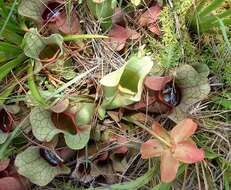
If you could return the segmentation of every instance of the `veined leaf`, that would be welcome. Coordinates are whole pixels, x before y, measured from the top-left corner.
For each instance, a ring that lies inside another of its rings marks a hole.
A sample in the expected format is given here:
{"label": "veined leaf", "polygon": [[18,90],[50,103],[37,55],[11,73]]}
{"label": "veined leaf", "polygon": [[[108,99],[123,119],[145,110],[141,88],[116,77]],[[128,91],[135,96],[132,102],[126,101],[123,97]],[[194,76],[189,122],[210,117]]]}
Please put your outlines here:
{"label": "veined leaf", "polygon": [[57,57],[61,56],[63,53],[63,38],[61,35],[57,34],[53,34],[48,37],[45,37],[41,36],[35,28],[31,28],[29,32],[26,33],[23,40],[22,45],[25,55],[31,58],[38,60],[48,60],[54,58],[54,56]]}
{"label": "veined leaf", "polygon": [[19,14],[28,18],[32,19],[37,22],[40,23],[42,22],[42,17],[41,12],[42,14],[45,8],[46,10],[46,4],[50,1],[48,0],[44,0],[40,1],[36,0],[22,0],[19,6],[18,10]]}
{"label": "veined leaf", "polygon": [[35,137],[40,141],[45,142],[49,142],[57,135],[61,133],[64,135],[64,138],[67,145],[69,147],[72,149],[81,149],[86,145],[89,140],[91,128],[89,125],[84,125],[84,128],[78,128],[78,124],[74,121],[72,120],[76,118],[69,116],[73,114],[67,113],[68,114],[63,113],[59,113],[63,115],[54,114],[58,117],[54,117],[52,121],[52,112],[50,112],[41,108],[36,107],[31,111],[30,118],[30,122],[32,126],[32,131]]}
{"label": "veined leaf", "polygon": [[54,167],[49,164],[41,155],[39,151],[39,147],[31,146],[28,148],[23,152],[17,155],[15,162],[15,166],[17,167],[19,174],[26,177],[33,183],[38,185],[43,186],[47,185],[50,181],[52,181],[55,176],[62,174],[68,174],[70,173],[70,169],[64,165]]}
{"label": "veined leaf", "polygon": [[179,105],[177,105],[169,116],[169,118],[176,122],[178,122],[182,120],[186,117],[187,117],[188,110],[192,105],[201,100],[206,99],[210,91],[210,86],[208,80],[209,69],[207,65],[203,64],[199,64],[197,65],[183,65],[175,70],[174,74],[175,82],[180,89],[181,91],[181,99]]}

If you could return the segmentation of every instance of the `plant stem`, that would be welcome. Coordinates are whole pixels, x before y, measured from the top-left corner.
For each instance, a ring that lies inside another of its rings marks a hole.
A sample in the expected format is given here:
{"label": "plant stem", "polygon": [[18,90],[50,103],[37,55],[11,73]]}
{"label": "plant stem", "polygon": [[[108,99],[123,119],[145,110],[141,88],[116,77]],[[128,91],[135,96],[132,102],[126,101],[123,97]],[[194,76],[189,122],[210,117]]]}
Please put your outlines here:
{"label": "plant stem", "polygon": [[108,36],[93,34],[78,34],[76,35],[68,35],[63,37],[64,39],[64,41],[77,41],[83,39],[107,39],[108,37]]}
{"label": "plant stem", "polygon": [[126,120],[130,121],[135,124],[139,127],[140,127],[145,130],[160,141],[162,142],[169,147],[173,146],[172,145],[164,139],[158,135],[153,131],[144,125],[137,121],[132,120],[134,121],[132,121],[128,118],[126,118]]}

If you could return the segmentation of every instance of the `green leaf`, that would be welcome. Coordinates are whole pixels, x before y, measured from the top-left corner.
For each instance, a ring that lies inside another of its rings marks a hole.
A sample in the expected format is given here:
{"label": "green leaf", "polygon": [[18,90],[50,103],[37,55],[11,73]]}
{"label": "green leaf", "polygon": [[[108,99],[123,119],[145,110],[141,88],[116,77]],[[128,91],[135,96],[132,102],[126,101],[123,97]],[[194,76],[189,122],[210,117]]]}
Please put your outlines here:
{"label": "green leaf", "polygon": [[2,33],[0,37],[0,39],[2,39],[6,41],[19,46],[21,43],[23,38],[24,37],[20,35],[15,32],[14,30],[6,28]]}
{"label": "green leaf", "polygon": [[26,56],[23,54],[20,55],[16,58],[15,59],[8,62],[0,67],[0,81],[13,69],[20,64],[21,64],[26,60]]}
{"label": "green leaf", "polygon": [[0,63],[2,62],[9,61],[9,60],[14,58],[18,56],[21,52],[22,54],[22,50],[16,46],[13,45],[9,43],[4,42],[0,42]]}
{"label": "green leaf", "polygon": [[62,55],[63,53],[63,38],[61,35],[57,34],[53,34],[48,37],[45,37],[41,36],[35,28],[31,28],[30,31],[25,34],[22,44],[22,47],[24,51],[25,55],[31,58],[38,60],[45,59],[49,59],[53,58],[56,53],[60,50],[58,57]]}
{"label": "green leaf", "polygon": [[215,0],[212,2],[200,12],[199,16],[202,17],[203,17],[211,13],[213,12],[211,11],[214,11],[222,5],[225,1],[226,0]]}
{"label": "green leaf", "polygon": [[130,182],[118,184],[112,185],[108,187],[104,187],[92,188],[86,189],[89,190],[136,190],[140,188],[144,187],[144,185],[148,183],[153,177],[153,175],[155,171],[155,169],[152,169],[150,170],[146,173],[140,177],[136,178],[138,179],[133,180]]}
{"label": "green leaf", "polygon": [[215,97],[214,99],[214,103],[218,104],[219,105],[220,105],[226,109],[231,110],[231,100],[227,98],[221,97]]}
{"label": "green leaf", "polygon": [[99,110],[99,113],[103,119],[105,110],[109,110],[129,105],[140,100],[143,88],[143,82],[145,77],[150,71],[153,65],[151,58],[147,56],[141,57],[136,56],[132,56],[124,66],[117,70],[111,73],[102,78],[100,82],[103,86],[104,95],[104,99],[102,104]]}
{"label": "green leaf", "polygon": [[61,174],[69,174],[71,170],[67,167],[63,165],[64,166],[58,166],[54,167],[49,164],[44,158],[40,156],[39,149],[39,147],[37,147],[33,146],[28,148],[23,152],[17,155],[15,162],[15,167],[16,165],[19,174],[26,177],[27,178],[33,183],[40,186],[44,186],[46,185],[53,180],[54,177]]}
{"label": "green leaf", "polygon": [[42,107],[46,107],[48,106],[45,100],[41,95],[38,89],[34,80],[33,73],[33,60],[32,63],[29,68],[28,71],[28,76],[29,74],[28,81],[28,86],[31,92],[31,94],[35,101],[36,100]]}
{"label": "green leaf", "polygon": [[43,22],[42,21],[42,17],[41,15],[46,8],[46,4],[50,1],[48,0],[44,0],[40,1],[36,0],[22,0],[18,8],[18,11],[20,15],[24,16],[33,20],[39,23]]}
{"label": "green leaf", "polygon": [[7,139],[10,134],[8,133],[3,133],[0,129],[0,144],[3,144]]}
{"label": "green leaf", "polygon": [[112,16],[114,13],[114,8],[112,6],[112,0],[105,0],[104,2],[100,3],[96,3],[92,0],[87,0],[87,3],[88,7],[93,15],[99,20],[103,29],[107,29],[111,27],[112,23]]}
{"label": "green leaf", "polygon": [[206,65],[198,65],[196,66],[184,65],[178,68],[177,68],[174,74],[175,81],[178,87],[180,88],[181,92],[181,99],[180,104],[176,107],[175,107],[173,111],[169,116],[173,121],[177,122],[182,120],[186,118],[188,110],[192,105],[206,98],[207,98],[208,95],[210,91],[210,87],[207,76],[208,76],[209,72],[209,71]]}
{"label": "green leaf", "polygon": [[153,188],[151,189],[154,190],[170,190],[171,186],[169,185],[171,184],[161,183],[159,184]]}
{"label": "green leaf", "polygon": [[83,103],[77,114],[76,119],[77,124],[80,125],[85,125],[90,124],[91,120],[95,110],[95,104],[89,103]]}
{"label": "green leaf", "polygon": [[206,149],[205,152],[205,158],[209,159],[210,160],[214,159],[219,157],[219,155],[211,150]]}
{"label": "green leaf", "polygon": [[12,92],[17,84],[16,82],[12,83],[11,82],[10,86],[5,89],[1,92],[0,93],[0,105],[4,104],[4,103],[7,99],[7,98]]}
{"label": "green leaf", "polygon": [[58,59],[55,64],[49,64],[47,67],[51,72],[57,74],[67,80],[70,80],[74,78],[74,77],[78,74],[74,71],[75,67],[71,59],[66,60],[60,59]]}
{"label": "green leaf", "polygon": [[0,32],[0,37],[4,31],[5,30],[8,23],[13,14],[14,9],[15,9],[17,4],[17,0],[14,0],[14,1],[11,6],[11,9],[6,19],[5,20],[4,24],[1,29]]}
{"label": "green leaf", "polygon": [[76,134],[74,134],[69,131],[61,129],[56,128],[53,123],[51,119],[51,112],[48,111],[41,108],[36,107],[31,111],[30,116],[30,122],[32,126],[32,130],[33,134],[39,141],[46,142],[50,142],[57,135],[61,133],[64,135],[64,138],[67,145],[69,147],[72,149],[81,149],[88,143],[90,136],[91,127],[89,126],[83,126],[86,128],[81,129],[81,131]]}

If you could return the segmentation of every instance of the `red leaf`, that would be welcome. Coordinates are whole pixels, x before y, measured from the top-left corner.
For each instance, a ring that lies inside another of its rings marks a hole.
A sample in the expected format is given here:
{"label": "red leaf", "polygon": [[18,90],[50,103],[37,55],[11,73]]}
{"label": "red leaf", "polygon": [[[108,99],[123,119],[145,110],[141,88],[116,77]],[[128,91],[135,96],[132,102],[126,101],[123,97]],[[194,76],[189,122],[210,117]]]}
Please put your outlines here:
{"label": "red leaf", "polygon": [[179,166],[179,161],[176,160],[173,156],[170,150],[168,149],[164,151],[161,157],[161,163],[160,167],[161,175],[161,181],[167,183],[168,183],[174,180],[176,176],[177,171]]}
{"label": "red leaf", "polygon": [[161,34],[161,32],[158,25],[155,23],[153,23],[149,25],[148,28],[150,31],[158,36],[162,35]]}
{"label": "red leaf", "polygon": [[3,171],[8,167],[10,160],[1,160],[0,163],[0,172]]}
{"label": "red leaf", "polygon": [[28,189],[28,187],[24,187],[26,186],[22,184],[20,180],[20,179],[13,177],[3,177],[5,178],[1,178],[0,181],[0,190],[24,190]]}
{"label": "red leaf", "polygon": [[[79,20],[75,12],[76,11],[72,11],[72,14],[69,20],[68,17],[65,12],[61,14],[56,19],[56,20],[55,24],[59,31],[60,31],[65,34],[76,34],[80,33],[80,25]],[[70,19],[70,24],[69,22]]]}
{"label": "red leaf", "polygon": [[112,48],[116,50],[116,51],[120,51],[125,47],[127,39],[129,38],[127,31],[127,29],[123,27],[118,25],[114,25],[108,35],[110,38],[110,40],[109,40],[111,43]]}
{"label": "red leaf", "polygon": [[67,131],[72,134],[76,134],[81,131],[80,130],[76,123],[75,118],[76,114],[74,113],[69,112],[65,111],[67,112],[58,113],[52,112],[51,114],[51,118],[52,122],[56,128]]}
{"label": "red leaf", "polygon": [[177,143],[181,141],[185,140],[194,134],[197,128],[197,124],[191,119],[186,119],[180,122],[171,130],[170,134],[175,143]]}
{"label": "red leaf", "polygon": [[181,162],[190,164],[193,163],[200,161],[204,159],[204,151],[202,149],[198,149],[196,145],[189,141],[183,141],[179,143],[176,146],[174,154],[173,153],[174,158]]}
{"label": "red leaf", "polygon": [[117,137],[117,139],[118,144],[120,144],[120,146],[119,146],[113,150],[113,153],[116,154],[126,154],[128,151],[128,147],[124,144],[127,142],[127,138],[123,136],[121,136]]}
{"label": "red leaf", "polygon": [[117,7],[116,9],[115,7],[115,12],[112,17],[112,24],[115,25],[116,24],[121,26],[125,26],[126,24],[124,17],[124,14],[122,10],[120,9],[122,8]]}
{"label": "red leaf", "polygon": [[156,22],[159,15],[160,15],[161,7],[158,5],[156,5],[149,8],[149,9],[142,14],[138,22],[141,26],[146,26],[148,25]]}
{"label": "red leaf", "polygon": [[163,153],[163,148],[159,141],[157,140],[152,139],[147,141],[141,145],[141,153],[142,159],[147,159],[149,158],[161,156],[162,151]]}
{"label": "red leaf", "polygon": [[96,161],[103,161],[108,159],[109,157],[109,152],[104,152],[98,156],[95,160]]}
{"label": "red leaf", "polygon": [[42,14],[42,16],[44,24],[48,24],[48,28],[53,32],[61,32],[65,34],[75,34],[80,33],[80,23],[76,13],[75,10],[72,11],[70,17],[67,16],[66,11],[61,7],[65,7],[63,5],[64,2],[59,0],[55,0],[57,1],[49,2],[46,6],[46,8]]}
{"label": "red leaf", "polygon": [[51,108],[52,111],[56,113],[62,113],[63,112],[68,108],[69,104],[69,99],[65,99],[61,101],[60,101],[53,106]]}
{"label": "red leaf", "polygon": [[144,83],[146,87],[150,89],[155,91],[159,91],[163,89],[167,83],[171,81],[173,79],[169,76],[164,77],[154,76],[149,76],[151,77],[146,77],[145,81]]}
{"label": "red leaf", "polygon": [[134,40],[138,39],[140,37],[140,33],[137,32],[137,31],[127,27],[127,33],[129,37],[129,39]]}

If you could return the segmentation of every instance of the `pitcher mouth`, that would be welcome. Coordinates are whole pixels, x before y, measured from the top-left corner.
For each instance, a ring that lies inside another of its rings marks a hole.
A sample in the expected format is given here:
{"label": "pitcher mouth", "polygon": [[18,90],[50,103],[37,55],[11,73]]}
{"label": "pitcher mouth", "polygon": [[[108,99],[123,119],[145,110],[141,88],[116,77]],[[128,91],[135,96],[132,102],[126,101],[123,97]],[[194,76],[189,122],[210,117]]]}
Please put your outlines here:
{"label": "pitcher mouth", "polygon": [[55,21],[57,16],[58,16],[62,13],[63,9],[62,4],[61,4],[57,2],[49,2],[46,6],[46,8],[42,14],[42,18],[45,23],[48,22],[53,22]]}
{"label": "pitcher mouth", "polygon": [[51,62],[53,61],[54,63],[54,59],[55,61],[57,57],[60,52],[60,47],[56,44],[52,43],[54,44],[47,44],[40,53],[39,55],[39,59],[43,62]]}
{"label": "pitcher mouth", "polygon": [[172,81],[171,81],[167,83],[166,84],[164,88],[158,95],[158,97],[159,101],[163,103],[170,108],[173,108],[179,105],[181,101],[181,91],[179,87]]}
{"label": "pitcher mouth", "polygon": [[8,133],[12,131],[13,129],[13,116],[8,112],[4,109],[0,110],[0,130],[5,133]]}
{"label": "pitcher mouth", "polygon": [[55,127],[62,130],[66,131],[74,135],[78,133],[78,127],[75,121],[75,114],[67,112],[58,113],[52,112],[51,117],[51,119]]}

